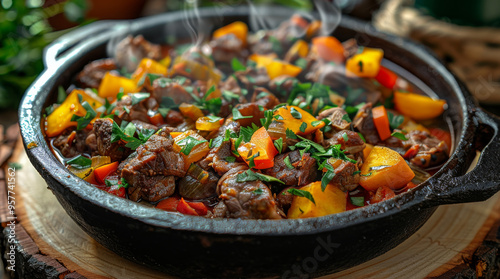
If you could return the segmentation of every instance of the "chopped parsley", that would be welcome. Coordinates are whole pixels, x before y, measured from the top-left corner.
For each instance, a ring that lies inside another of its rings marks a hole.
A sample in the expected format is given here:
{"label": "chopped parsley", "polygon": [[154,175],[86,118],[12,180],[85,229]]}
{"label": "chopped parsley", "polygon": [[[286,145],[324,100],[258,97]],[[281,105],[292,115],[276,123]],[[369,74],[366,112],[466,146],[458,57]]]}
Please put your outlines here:
{"label": "chopped parsley", "polygon": [[[140,145],[145,143],[155,132],[155,130],[149,129],[143,129],[137,132],[138,137],[137,138],[133,136],[126,134],[124,130],[115,122],[113,121],[112,131],[111,138],[111,144],[120,140],[127,142],[125,146],[133,150],[137,149]],[[131,127],[130,129],[128,132],[131,132]]]}
{"label": "chopped parsley", "polygon": [[408,139],[403,133],[399,132],[394,132],[390,135],[397,138],[403,141],[407,141]]}
{"label": "chopped parsley", "polygon": [[241,127],[240,130],[240,135],[243,136],[243,140],[244,142],[248,142],[250,141],[252,136],[259,128],[258,126],[253,123],[252,122],[252,126],[245,127]]}
{"label": "chopped parsley", "polygon": [[91,167],[92,161],[92,160],[88,158],[81,155],[78,155],[78,156],[68,161],[67,160],[67,164],[75,168],[79,169],[83,169]]}
{"label": "chopped parsley", "polygon": [[283,140],[284,139],[280,138],[274,141],[274,145],[280,154],[282,153],[283,147]]}
{"label": "chopped parsley", "polygon": [[316,127],[320,125],[320,124],[324,121],[319,120],[311,122],[311,125],[314,127]]}
{"label": "chopped parsley", "polygon": [[293,195],[306,198],[315,204],[316,204],[314,198],[310,192],[303,190],[292,188],[291,188],[287,190],[287,192]]}
{"label": "chopped parsley", "polygon": [[351,203],[356,206],[363,207],[364,205],[364,197],[350,197]]}
{"label": "chopped parsley", "polygon": [[241,71],[245,71],[246,69],[245,65],[242,64],[237,58],[233,58],[231,62],[232,69],[234,72]]}
{"label": "chopped parsley", "polygon": [[208,142],[205,140],[201,140],[201,141],[194,138],[194,137],[189,136],[177,142],[177,145],[182,146],[182,148],[180,152],[184,154],[185,155],[189,155],[193,148],[196,146],[205,142]]}
{"label": "chopped parsley", "polygon": [[243,116],[239,110],[236,107],[232,109],[233,119],[233,120],[246,119],[254,117],[250,115],[251,116]]}
{"label": "chopped parsley", "polygon": [[133,106],[140,103],[142,101],[150,97],[150,93],[136,93],[134,94],[129,94],[129,95],[131,98],[132,103],[130,104]]}
{"label": "chopped parsley", "polygon": [[288,127],[286,130],[286,137],[289,139],[297,139],[297,135],[291,130]]}
{"label": "chopped parsley", "polygon": [[400,127],[404,121],[404,116],[400,115],[394,115],[391,111],[387,111],[388,118],[389,120],[390,128],[394,130]]}
{"label": "chopped parsley", "polygon": [[275,182],[283,184],[285,184],[284,182],[274,177],[254,172],[250,169],[237,175],[237,182],[245,182],[254,181],[258,180],[266,182]]}
{"label": "chopped parsley", "polygon": [[302,114],[294,108],[292,107],[290,110],[290,112],[293,118],[294,117],[296,119],[302,119]]}
{"label": "chopped parsley", "polygon": [[307,124],[304,122],[303,121],[299,129],[299,130],[304,133],[305,132],[307,128]]}
{"label": "chopped parsley", "polygon": [[268,110],[264,112],[264,118],[260,119],[260,121],[263,127],[265,127],[266,131],[269,127],[269,126],[273,120],[273,112],[272,110]]}
{"label": "chopped parsley", "polygon": [[264,191],[260,188],[253,190],[252,193],[260,195],[261,193],[262,195]]}
{"label": "chopped parsley", "polygon": [[294,169],[294,167],[291,162],[289,156],[286,156],[284,160],[285,166],[289,169]]}
{"label": "chopped parsley", "polygon": [[236,160],[236,158],[232,156],[229,156],[225,158],[226,163],[227,162],[234,163]]}
{"label": "chopped parsley", "polygon": [[[88,126],[90,123],[97,115],[96,111],[95,111],[87,101],[86,101],[81,104],[82,106],[86,111],[86,112],[85,116],[79,116],[74,114],[71,119],[71,121],[76,121],[77,123],[77,130],[81,130]],[[79,95],[79,101],[82,98],[80,94]]]}

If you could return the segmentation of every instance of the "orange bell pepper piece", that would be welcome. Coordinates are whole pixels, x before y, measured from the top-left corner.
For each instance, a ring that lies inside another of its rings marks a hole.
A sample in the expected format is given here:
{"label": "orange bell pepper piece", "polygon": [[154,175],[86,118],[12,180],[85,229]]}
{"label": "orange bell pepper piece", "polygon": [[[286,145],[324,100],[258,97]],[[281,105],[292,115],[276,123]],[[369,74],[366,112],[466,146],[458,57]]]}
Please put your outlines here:
{"label": "orange bell pepper piece", "polygon": [[397,152],[389,148],[380,146],[375,146],[365,160],[361,168],[361,172],[360,185],[368,191],[374,191],[381,187],[385,186],[394,189],[399,189],[406,186],[414,177],[415,175],[402,156]]}
{"label": "orange bell pepper piece", "polygon": [[110,98],[116,99],[118,93],[122,92],[126,94],[133,93],[138,91],[137,85],[135,81],[124,77],[114,75],[109,72],[107,72],[102,80],[100,85],[98,89],[99,96],[105,98],[112,97]]}
{"label": "orange bell pepper piece", "polygon": [[201,117],[196,120],[196,128],[197,130],[206,131],[213,131],[217,130],[222,126],[224,119],[222,119],[214,121],[212,120],[208,117]]}
{"label": "orange bell pepper piece", "polygon": [[379,106],[372,109],[373,120],[378,133],[382,141],[385,140],[391,136],[391,134],[388,116],[387,112],[384,106]]}
{"label": "orange bell pepper piece", "polygon": [[316,35],[319,31],[321,28],[321,21],[316,20],[316,21],[311,22],[308,27],[306,33],[306,38],[309,39]]}
{"label": "orange bell pepper piece", "polygon": [[[174,142],[173,149],[178,152],[183,156],[185,165],[185,170],[187,170],[191,164],[196,162],[200,160],[207,155],[210,150],[208,141],[196,132],[197,131],[190,130],[179,135],[174,138]],[[204,141],[197,145],[192,148],[188,155],[185,154],[181,151],[183,147],[179,145],[179,142],[188,137],[191,137],[198,141]]]}
{"label": "orange bell pepper piece", "polygon": [[271,80],[279,76],[285,75],[293,77],[296,77],[302,70],[303,69],[299,67],[288,63],[287,62],[275,60],[265,66],[267,70],[268,75]]}
{"label": "orange bell pepper piece", "polygon": [[412,93],[406,93],[395,91],[393,100],[396,110],[405,115],[413,119],[418,120],[426,120],[434,118],[440,115],[444,112],[444,107],[446,104],[445,100],[438,99],[438,100],[423,95]]}
{"label": "orange bell pepper piece", "polygon": [[119,162],[116,161],[116,162],[99,167],[94,170],[94,177],[96,181],[97,182],[101,184],[105,184],[105,178],[109,175],[114,172],[118,169]]}
{"label": "orange bell pepper piece", "polygon": [[83,117],[86,113],[86,109],[79,103],[78,95],[82,95],[82,101],[87,101],[94,110],[102,106],[102,103],[92,97],[83,90],[75,89],[67,96],[63,103],[52,112],[46,119],[45,132],[48,137],[53,137],[58,135],[68,128],[77,126],[77,122],[71,121],[72,116],[75,115]]}
{"label": "orange bell pepper piece", "polygon": [[257,63],[256,67],[258,68],[265,67],[272,62],[273,62],[273,60],[277,58],[277,55],[275,53],[263,55],[257,54],[253,53],[255,54],[250,55],[248,59],[253,61]]}
{"label": "orange bell pepper piece", "polygon": [[198,118],[203,117],[204,117],[204,115],[200,108],[199,108],[195,105],[192,104],[182,103],[179,107],[180,112],[186,117],[187,117],[194,121],[197,121]]}
{"label": "orange bell pepper piece", "polygon": [[378,75],[381,65],[381,61],[383,57],[384,53],[382,49],[368,48],[364,46],[362,53],[353,56],[346,60],[346,75],[350,76],[354,76],[370,78],[374,78]]}
{"label": "orange bell pepper piece", "polygon": [[229,34],[232,34],[242,42],[243,46],[247,46],[247,42],[248,28],[246,24],[240,21],[237,21],[232,23],[218,29],[214,31],[213,36],[214,39],[225,36]]}
{"label": "orange bell pepper piece", "polygon": [[326,61],[332,61],[339,64],[343,63],[345,60],[344,52],[344,48],[341,42],[337,39],[333,37],[329,36],[323,37],[316,37],[312,39],[313,50],[319,55],[319,57]]}
{"label": "orange bell pepper piece", "polygon": [[[238,152],[245,162],[250,165],[252,157],[255,165],[254,168],[259,169],[263,169],[270,168],[274,166],[274,158],[278,153],[275,147],[271,138],[265,128],[266,127],[260,127],[252,136],[250,142],[243,144],[238,147]],[[259,154],[259,157],[254,155]]]}
{"label": "orange bell pepper piece", "polygon": [[[325,123],[323,121],[319,121],[313,116],[309,113],[296,106],[284,106],[279,108],[274,112],[274,116],[280,115],[284,119],[279,121],[283,121],[285,127],[293,131],[296,135],[304,136],[310,134],[323,127],[324,127]],[[313,121],[315,125],[313,127]]]}
{"label": "orange bell pepper piece", "polygon": [[[166,76],[168,71],[167,67],[156,61],[152,59],[148,58],[143,58],[135,71],[131,76],[135,83],[138,84],[140,80],[144,78],[144,76],[148,73],[152,74],[156,74]],[[151,88],[150,82],[145,80],[144,81],[143,85],[147,87],[147,88]]]}
{"label": "orange bell pepper piece", "polygon": [[154,125],[158,126],[164,124],[165,124],[165,122],[163,117],[160,113],[154,114],[156,115],[150,116],[148,115],[149,122]]}
{"label": "orange bell pepper piece", "polygon": [[302,40],[297,40],[290,48],[285,56],[287,58],[284,60],[289,60],[294,56],[297,54],[298,55],[303,58],[304,58],[308,55],[309,51],[309,47],[307,43],[306,42]]}

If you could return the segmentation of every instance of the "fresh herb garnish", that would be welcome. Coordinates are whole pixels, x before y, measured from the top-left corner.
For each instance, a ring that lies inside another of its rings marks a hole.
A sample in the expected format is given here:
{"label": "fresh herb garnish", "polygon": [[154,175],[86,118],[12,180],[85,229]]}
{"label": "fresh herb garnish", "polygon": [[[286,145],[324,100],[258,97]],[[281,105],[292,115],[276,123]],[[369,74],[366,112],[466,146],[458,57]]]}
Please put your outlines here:
{"label": "fresh herb garnish", "polygon": [[243,116],[239,110],[236,107],[232,109],[233,119],[233,120],[246,119],[254,117],[250,115],[251,116]]}
{"label": "fresh herb garnish", "polygon": [[305,132],[307,128],[307,125],[304,121],[299,128],[300,131],[304,133]]}
{"label": "fresh herb garnish", "polygon": [[293,195],[306,198],[308,199],[315,204],[315,202],[314,198],[310,192],[303,190],[292,188],[291,188],[287,190],[287,192]]}
{"label": "fresh herb garnish", "polygon": [[359,131],[358,134],[363,141],[364,142],[366,143],[366,140],[364,136],[363,137],[363,133],[362,135]]}
{"label": "fresh herb garnish", "polygon": [[136,93],[132,94],[129,94],[129,95],[131,98],[131,105],[133,106],[140,103],[142,101],[150,97],[150,93]]}
{"label": "fresh herb garnish", "polygon": [[286,137],[289,139],[297,139],[297,135],[291,130],[288,127],[286,130]]}
{"label": "fresh herb garnish", "polygon": [[261,188],[259,188],[254,190],[253,189],[252,193],[260,195],[261,194],[264,192]]}
{"label": "fresh herb garnish", "polygon": [[362,176],[367,177],[372,175],[372,172],[365,174],[360,174],[360,176]]}
{"label": "fresh herb garnish", "polygon": [[342,120],[343,120],[349,123],[352,122],[352,121],[348,114],[344,114],[346,115],[343,115]]}
{"label": "fresh herb garnish", "polygon": [[307,66],[308,62],[307,60],[303,58],[300,58],[298,59],[293,63],[297,66],[303,69],[305,69]]}
{"label": "fresh herb garnish", "polygon": [[227,162],[234,163],[236,160],[236,158],[232,156],[229,156],[225,158],[226,163]]}
{"label": "fresh herb garnish", "polygon": [[273,120],[273,112],[272,110],[268,110],[264,112],[264,118],[260,119],[260,121],[263,127],[265,127],[266,131],[269,127],[269,126]]}
{"label": "fresh herb garnish", "polygon": [[237,182],[245,182],[254,181],[258,180],[266,182],[277,182],[282,184],[286,184],[284,182],[274,177],[254,172],[250,169],[237,175]]}
{"label": "fresh herb garnish", "polygon": [[354,176],[361,173],[361,171],[357,170],[359,171],[354,171],[352,175],[353,176]]}
{"label": "fresh herb garnish", "polygon": [[390,128],[394,130],[400,127],[404,121],[404,116],[400,115],[394,115],[391,111],[387,111],[388,118],[389,120]]}
{"label": "fresh herb garnish", "polygon": [[242,64],[237,58],[233,58],[231,62],[232,69],[234,72],[241,71],[245,71],[246,69],[245,65]]}
{"label": "fresh herb garnish", "polygon": [[289,156],[286,156],[284,160],[285,166],[289,169],[294,169],[294,167],[291,162]]}
{"label": "fresh herb garnish", "polygon": [[283,140],[284,139],[280,138],[274,141],[274,145],[280,154],[282,153],[283,145]]}
{"label": "fresh herb garnish", "polygon": [[325,167],[327,170],[324,174],[321,181],[321,188],[323,192],[324,192],[327,186],[330,182],[335,176],[335,171],[331,165],[327,164],[325,164]]}
{"label": "fresh herb garnish", "polygon": [[225,90],[221,92],[223,93],[222,94],[225,99],[229,102],[230,102],[234,99],[235,100],[239,100],[240,96],[237,94],[231,91]]}
{"label": "fresh herb garnish", "polygon": [[319,120],[311,122],[311,125],[314,127],[316,127],[320,125],[323,121]]}
{"label": "fresh herb garnish", "polygon": [[116,141],[122,140],[126,142],[127,142],[125,146],[133,150],[137,149],[140,145],[144,143],[154,134],[155,130],[149,129],[142,129],[141,131],[137,131],[138,138],[132,137],[134,136],[127,135],[117,123],[113,121],[113,124],[111,138],[111,143],[118,142]]}
{"label": "fresh herb garnish", "polygon": [[342,137],[344,141],[344,143],[347,143],[349,141],[349,137],[348,137],[347,133],[343,133],[342,136]]}
{"label": "fresh herb garnish", "polygon": [[67,160],[67,164],[77,169],[83,169],[91,167],[92,161],[92,160],[88,158],[81,155],[78,155],[78,156],[68,161]]}
{"label": "fresh herb garnish", "polygon": [[290,112],[293,118],[294,117],[296,119],[302,119],[302,114],[294,108],[292,106],[290,109]]}
{"label": "fresh herb garnish", "polygon": [[243,136],[243,140],[244,142],[248,142],[250,141],[252,136],[259,128],[258,126],[253,123],[252,122],[252,126],[245,127],[241,127],[240,130],[240,135]]}
{"label": "fresh herb garnish", "polygon": [[160,113],[163,118],[166,118],[171,109],[167,108],[158,108],[158,112]]}
{"label": "fresh herb garnish", "polygon": [[258,153],[252,155],[251,157],[247,159],[249,168],[251,168],[255,167],[255,161],[254,163],[255,157],[256,159],[259,155],[260,157],[260,152],[256,152]]}
{"label": "fresh herb garnish", "polygon": [[201,140],[201,141],[194,138],[194,137],[189,136],[177,142],[177,145],[182,146],[182,148],[180,152],[184,154],[185,155],[189,155],[193,148],[196,146],[205,142],[208,142],[205,140]]}
{"label": "fresh herb garnish", "polygon": [[67,94],[63,87],[61,86],[58,87],[57,103],[59,104],[63,103],[67,96]]}
{"label": "fresh herb garnish", "polygon": [[399,132],[394,132],[390,135],[397,138],[403,141],[407,141],[408,139],[403,133]]}
{"label": "fresh herb garnish", "polygon": [[[77,115],[73,115],[71,119],[71,121],[76,121],[77,123],[77,130],[81,130],[88,126],[92,120],[98,115],[95,111],[87,101],[86,101],[81,104],[84,109],[86,109],[86,115],[82,117]],[[80,94],[77,96],[81,96]]]}
{"label": "fresh herb garnish", "polygon": [[275,119],[279,121],[285,120],[284,119],[281,115],[277,114],[279,115],[275,115],[274,118]]}
{"label": "fresh herb garnish", "polygon": [[124,93],[121,89],[120,91],[117,95],[117,100],[120,100],[118,101],[122,100],[122,99],[124,95]]}
{"label": "fresh herb garnish", "polygon": [[363,207],[364,205],[364,197],[350,197],[351,203],[356,206]]}

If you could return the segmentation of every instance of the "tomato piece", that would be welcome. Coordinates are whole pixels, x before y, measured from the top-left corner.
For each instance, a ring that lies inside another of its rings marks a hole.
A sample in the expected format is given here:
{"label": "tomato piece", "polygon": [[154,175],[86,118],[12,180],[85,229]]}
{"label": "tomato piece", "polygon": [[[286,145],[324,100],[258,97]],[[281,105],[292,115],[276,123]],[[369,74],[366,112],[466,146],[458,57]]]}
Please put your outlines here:
{"label": "tomato piece", "polygon": [[159,202],[156,206],[156,208],[168,211],[173,211],[173,212],[177,211],[177,207],[179,203],[180,200],[178,198],[174,197],[170,197],[168,198],[163,200]]}
{"label": "tomato piece", "polygon": [[112,185],[114,186],[106,187],[106,191],[109,193],[122,198],[125,198],[125,195],[126,189],[120,185]]}
{"label": "tomato piece", "polygon": [[420,145],[415,145],[406,151],[406,152],[403,156],[404,159],[409,160],[416,156],[419,150]]}
{"label": "tomato piece", "polygon": [[194,209],[199,216],[203,216],[207,214],[208,210],[205,204],[201,202],[187,202],[187,203],[190,207]]}
{"label": "tomato piece", "polygon": [[370,199],[370,203],[372,204],[384,201],[392,198],[395,197],[395,194],[393,190],[388,187],[384,186],[378,188],[374,196]]}
{"label": "tomato piece", "polygon": [[113,162],[113,163],[105,165],[102,166],[95,169],[94,171],[94,175],[95,179],[98,183],[103,184],[105,183],[105,178],[109,175],[117,170],[119,165],[119,162]]}
{"label": "tomato piece", "polygon": [[194,209],[182,198],[181,198],[177,206],[177,211],[184,214],[188,215],[199,216],[195,209]]}

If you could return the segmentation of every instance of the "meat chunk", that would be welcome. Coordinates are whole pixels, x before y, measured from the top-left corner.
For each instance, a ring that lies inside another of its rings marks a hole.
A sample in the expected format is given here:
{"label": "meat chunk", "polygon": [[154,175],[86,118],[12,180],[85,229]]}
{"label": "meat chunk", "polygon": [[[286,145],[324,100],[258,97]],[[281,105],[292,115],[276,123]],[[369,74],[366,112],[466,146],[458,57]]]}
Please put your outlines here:
{"label": "meat chunk", "polygon": [[269,83],[270,79],[265,68],[259,68],[257,69],[249,67],[247,70],[243,71],[239,71],[235,73],[235,75],[238,79],[240,81],[244,84],[245,84],[247,89],[251,90],[256,86],[263,87],[267,85]]}
{"label": "meat chunk", "polygon": [[193,101],[193,98],[186,89],[185,84],[178,80],[166,78],[158,78],[153,83],[153,89],[152,96],[156,99],[158,103],[161,103],[163,98],[166,97],[172,98],[173,101],[177,104],[185,103],[189,103]]}
{"label": "meat chunk", "polygon": [[335,134],[330,138],[324,141],[326,146],[332,146],[340,144],[340,148],[350,154],[355,154],[359,152],[363,151],[366,145],[364,141],[361,138],[358,133],[348,130],[344,130],[346,131],[341,131]]}
{"label": "meat chunk", "polygon": [[215,62],[220,63],[228,63],[232,61],[232,59],[241,57],[244,52],[242,52],[243,48],[243,43],[237,37],[232,34],[228,34],[230,35],[223,36],[213,40],[209,44],[212,50],[212,56]]}
{"label": "meat chunk", "polygon": [[111,159],[111,161],[120,161],[126,158],[131,152],[130,148],[125,147],[124,143],[120,141],[115,142],[111,143],[111,139],[113,131],[113,120],[106,118],[102,118],[100,119],[96,119],[93,125],[92,131],[90,132],[85,141],[92,151],[92,156],[100,155],[101,156],[109,156]]}
{"label": "meat chunk", "polygon": [[246,103],[242,104],[238,104],[235,108],[240,112],[242,116],[253,116],[250,118],[243,118],[235,120],[242,126],[245,127],[249,126],[253,123],[258,126],[261,125],[260,119],[265,117],[264,116],[264,111],[260,109],[258,104],[256,103]]}
{"label": "meat chunk", "polygon": [[133,105],[131,97],[128,95],[122,98],[121,100],[117,101],[115,111],[118,112],[117,118],[121,120],[121,119],[131,122],[129,121],[137,120],[143,122],[148,123],[149,121],[148,111],[156,111],[159,106],[157,102],[154,98],[149,98],[145,99],[138,103]]}
{"label": "meat chunk", "polygon": [[[299,151],[295,150],[287,153],[281,154],[275,157],[275,162],[273,168],[265,169],[263,171],[264,174],[272,176],[277,178],[284,182],[288,186],[304,186],[315,181],[317,177],[317,168],[316,159],[312,158],[309,153],[305,153],[302,157]],[[293,168],[288,168],[284,160],[288,157]]]}
{"label": "meat chunk", "polygon": [[161,48],[159,45],[153,44],[144,39],[143,35],[139,35],[135,37],[129,36],[124,39],[118,43],[116,47],[114,52],[114,56],[116,63],[119,68],[125,68],[128,72],[132,72],[136,69],[140,62],[144,58],[150,58],[158,61],[161,57]]}
{"label": "meat chunk", "polygon": [[80,85],[84,88],[98,88],[106,72],[111,71],[116,69],[115,63],[113,59],[99,59],[101,60],[96,60],[86,65],[82,71],[78,74],[77,79]]}
{"label": "meat chunk", "polygon": [[269,188],[262,182],[258,180],[246,182],[237,182],[237,176],[246,170],[241,168],[237,168],[229,171],[219,180],[217,191],[222,201],[226,205],[227,209],[226,216],[231,218],[254,219],[281,219],[275,201]]}
{"label": "meat chunk", "polygon": [[340,189],[345,192],[354,190],[358,186],[360,178],[358,165],[351,162],[333,158],[328,159],[328,163],[333,166],[335,171],[335,175],[330,182],[330,184],[338,185]]}
{"label": "meat chunk", "polygon": [[[53,140],[53,144],[61,153],[64,157],[69,158],[74,157],[81,154],[89,151],[89,147],[86,143],[86,139],[89,133],[84,130],[74,131],[75,135],[73,137],[70,132],[70,134],[63,134],[59,136]],[[73,138],[73,140],[70,139]]]}
{"label": "meat chunk", "polygon": [[418,151],[414,157],[409,158],[411,163],[422,168],[427,168],[440,165],[447,160],[448,156],[448,147],[445,142],[440,140],[424,131],[414,130],[415,131],[410,131],[407,135],[408,140],[403,142],[404,147],[407,149],[413,148],[413,149]]}
{"label": "meat chunk", "polygon": [[279,96],[287,97],[290,92],[291,92],[293,88],[298,82],[299,81],[295,78],[290,76],[283,75],[277,77],[270,81],[268,86],[271,92],[275,93],[278,97]]}
{"label": "meat chunk", "polygon": [[163,130],[159,133],[152,135],[146,143],[138,147],[134,155],[122,164],[121,168],[121,175],[129,184],[128,192],[130,199],[136,201],[140,198],[153,202],[159,200],[172,194],[173,181],[171,177],[183,177],[185,174],[183,157],[173,149],[173,140],[167,131]]}
{"label": "meat chunk", "polygon": [[292,205],[294,195],[287,191],[291,189],[296,187],[288,187],[284,189],[276,196],[276,200],[278,207],[286,213],[291,206],[291,203]]}
{"label": "meat chunk", "polygon": [[275,95],[271,93],[265,88],[261,87],[257,87],[254,91],[251,101],[256,103],[256,104],[261,106],[265,108],[266,109],[271,109],[273,108],[280,103],[278,99]]}
{"label": "meat chunk", "polygon": [[376,145],[380,140],[375,125],[373,121],[373,116],[371,111],[372,109],[372,103],[367,103],[360,108],[357,113],[353,121],[353,127],[359,131],[364,137],[369,144]]}
{"label": "meat chunk", "polygon": [[345,115],[347,115],[347,112],[343,109],[339,107],[335,107],[323,111],[318,115],[318,119],[321,120],[326,118],[330,121],[333,128],[338,131],[348,129],[350,126],[350,122],[346,121]]}

